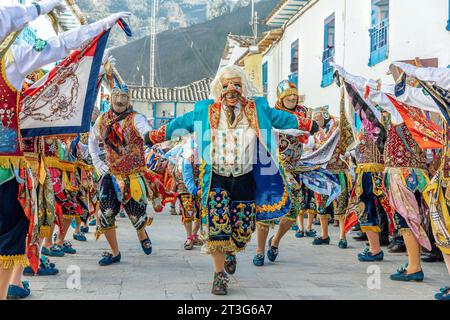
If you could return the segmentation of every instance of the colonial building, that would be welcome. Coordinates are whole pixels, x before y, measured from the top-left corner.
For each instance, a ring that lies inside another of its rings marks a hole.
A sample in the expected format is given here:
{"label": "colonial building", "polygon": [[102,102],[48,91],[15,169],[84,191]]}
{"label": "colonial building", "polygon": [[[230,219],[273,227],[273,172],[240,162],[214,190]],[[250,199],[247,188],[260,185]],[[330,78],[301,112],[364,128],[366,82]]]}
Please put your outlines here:
{"label": "colonial building", "polygon": [[424,2],[419,0],[281,0],[265,20],[265,24],[281,30],[275,35],[269,33],[259,42],[263,58],[261,67],[264,91],[272,105],[276,102],[276,86],[283,79],[290,79],[298,84],[300,92],[306,96],[305,105],[314,106],[329,105],[333,114],[338,115],[339,92],[332,83],[333,68],[330,63],[334,62],[342,66],[352,73],[392,83],[392,78],[387,72],[391,61],[411,61],[418,57],[428,66],[446,67],[450,65],[450,0],[436,0]]}

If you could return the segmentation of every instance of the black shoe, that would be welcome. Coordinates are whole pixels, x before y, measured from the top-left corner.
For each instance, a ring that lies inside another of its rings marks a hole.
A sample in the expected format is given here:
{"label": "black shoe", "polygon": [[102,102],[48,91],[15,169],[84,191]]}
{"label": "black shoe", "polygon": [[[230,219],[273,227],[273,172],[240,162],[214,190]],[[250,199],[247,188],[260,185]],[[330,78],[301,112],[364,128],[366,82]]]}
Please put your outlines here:
{"label": "black shoe", "polygon": [[423,257],[420,259],[424,262],[432,263],[433,262],[442,262],[444,260],[442,256],[434,254],[435,253],[429,253],[431,254],[427,254]]}
{"label": "black shoe", "polygon": [[405,253],[406,251],[406,246],[403,244],[399,244],[397,243],[387,251],[390,253]]}
{"label": "black shoe", "polygon": [[225,270],[228,274],[234,274],[236,270],[237,262],[235,254],[231,253],[226,253],[226,257],[224,266]]}
{"label": "black shoe", "polygon": [[381,238],[380,241],[380,246],[384,247],[388,247],[390,243],[388,238]]}
{"label": "black shoe", "polygon": [[354,226],[351,230],[355,232],[362,230],[361,229],[359,224],[358,224]]}
{"label": "black shoe", "polygon": [[393,248],[396,244],[400,244],[396,241],[394,240],[392,240],[389,244],[387,248],[389,249]]}
{"label": "black shoe", "polygon": [[141,246],[143,250],[146,255],[150,255],[152,252],[152,244],[150,239],[146,231],[145,231],[147,238],[141,241],[140,240]]}
{"label": "black shoe", "polygon": [[368,239],[366,234],[361,232],[358,232],[357,235],[353,236],[353,240],[354,239],[357,241],[367,241]]}
{"label": "black shoe", "polygon": [[226,273],[222,272],[217,272],[219,273],[214,273],[214,280],[212,289],[211,293],[215,295],[227,295],[227,285],[229,281],[228,275]]}

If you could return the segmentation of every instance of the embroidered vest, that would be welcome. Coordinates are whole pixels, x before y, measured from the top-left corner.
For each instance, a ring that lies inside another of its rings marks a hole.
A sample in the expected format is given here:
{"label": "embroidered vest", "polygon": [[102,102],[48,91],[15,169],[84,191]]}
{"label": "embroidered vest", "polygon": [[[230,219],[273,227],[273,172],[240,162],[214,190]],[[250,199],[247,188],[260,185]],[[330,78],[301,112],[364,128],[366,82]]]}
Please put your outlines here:
{"label": "embroidered vest", "polygon": [[373,163],[380,164],[384,164],[384,160],[383,155],[378,147],[374,141],[365,132],[363,128],[359,136],[360,143],[356,149],[356,155],[357,163],[360,164]]}
{"label": "embroidered vest", "polygon": [[224,107],[220,106],[219,116],[217,125],[217,129],[213,134],[214,136],[212,154],[213,165],[212,166],[214,173],[219,175],[228,177],[232,175],[236,177],[246,174],[252,171],[255,152],[256,140],[256,132],[253,128],[247,112],[248,105],[241,107],[240,114],[236,116],[236,126],[232,129],[228,128],[227,120],[227,115]]}
{"label": "embroidered vest", "polygon": [[0,60],[0,156],[22,156],[23,154],[21,147],[20,141],[19,116],[18,118],[19,108],[19,101],[20,93],[10,84],[6,78],[6,66],[4,58]]}
{"label": "embroidered vest", "polygon": [[[144,142],[143,140],[135,128],[134,123],[134,119],[135,113],[130,113],[123,121],[121,125],[124,143],[118,147],[118,152],[114,151],[110,146],[103,141],[106,154],[106,161],[113,174],[118,175],[125,175],[133,173],[146,166],[144,148]],[[109,113],[105,113],[101,115],[99,127],[99,132],[102,133],[106,131],[106,117]]]}
{"label": "embroidered vest", "polygon": [[420,148],[411,135],[411,134],[404,123],[397,125],[390,125],[384,151],[385,167],[402,168],[400,167],[412,168],[427,169],[426,162],[426,154]]}

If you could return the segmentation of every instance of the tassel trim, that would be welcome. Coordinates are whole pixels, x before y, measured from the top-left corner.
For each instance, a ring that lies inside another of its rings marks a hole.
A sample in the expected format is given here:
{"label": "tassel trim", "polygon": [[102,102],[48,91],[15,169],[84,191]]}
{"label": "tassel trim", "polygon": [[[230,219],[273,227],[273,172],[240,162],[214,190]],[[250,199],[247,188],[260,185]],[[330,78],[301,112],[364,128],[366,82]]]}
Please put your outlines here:
{"label": "tassel trim", "polygon": [[317,215],[318,213],[318,212],[312,209],[307,209],[305,210],[300,210],[299,214],[300,216],[305,215]]}
{"label": "tassel trim", "polygon": [[28,260],[25,254],[21,255],[4,256],[0,255],[0,269],[7,270],[9,270],[19,266],[23,267],[27,267],[29,265]]}
{"label": "tassel trim", "polygon": [[377,233],[381,233],[381,228],[378,226],[360,226],[362,232],[366,233],[367,231],[371,231]]}
{"label": "tassel trim", "polygon": [[41,239],[46,238],[51,238],[51,227],[49,226],[41,226],[40,229],[40,237]]}
{"label": "tassel trim", "polygon": [[383,164],[373,163],[361,163],[363,164],[358,164],[356,169],[355,172],[357,174],[361,174],[369,172],[376,172],[380,173],[384,172],[385,167]]}
{"label": "tassel trim", "polygon": [[229,252],[234,250],[234,247],[230,240],[225,240],[227,241],[208,241],[207,243],[208,251],[209,253],[220,252],[224,253]]}
{"label": "tassel trim", "polygon": [[104,234],[106,231],[118,229],[117,228],[114,224],[113,226],[105,228],[100,228],[100,227],[96,230],[95,235],[95,239],[98,240],[102,234]]}
{"label": "tassel trim", "polygon": [[261,230],[266,231],[270,231],[268,230],[275,227],[275,221],[257,221],[256,223],[256,227]]}
{"label": "tassel trim", "polygon": [[145,225],[145,227],[151,226],[153,222],[154,218],[152,217],[148,217],[147,221]]}
{"label": "tassel trim", "polygon": [[75,172],[76,170],[76,164],[74,163],[64,162],[58,159],[59,158],[49,157],[45,157],[44,160],[44,162],[47,168],[54,168],[59,169],[63,171],[70,172]]}
{"label": "tassel trim", "polygon": [[81,222],[81,218],[80,217],[78,214],[63,214],[63,218],[66,220],[76,219],[77,222]]}

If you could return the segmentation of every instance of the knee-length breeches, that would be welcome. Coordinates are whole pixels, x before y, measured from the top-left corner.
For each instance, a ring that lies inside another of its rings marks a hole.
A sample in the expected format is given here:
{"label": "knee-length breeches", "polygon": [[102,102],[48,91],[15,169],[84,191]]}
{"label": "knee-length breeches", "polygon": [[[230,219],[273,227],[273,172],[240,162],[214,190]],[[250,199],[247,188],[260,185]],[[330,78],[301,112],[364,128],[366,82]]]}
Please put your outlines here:
{"label": "knee-length breeches", "polygon": [[127,203],[122,203],[119,199],[111,176],[105,176],[101,182],[100,193],[100,214],[99,218],[100,226],[98,232],[102,233],[107,230],[115,228],[115,219],[120,210],[122,204],[134,228],[139,231],[148,225],[148,218],[146,212],[147,205],[136,202],[131,198]]}
{"label": "knee-length breeches", "polygon": [[18,196],[19,187],[15,178],[8,181],[0,185],[0,262],[0,269],[10,269],[17,265],[25,266],[28,263],[25,255],[26,251],[26,238],[28,231],[29,221],[20,203],[17,198]]}
{"label": "knee-length breeches", "polygon": [[182,218],[182,222],[183,224],[192,222],[200,220],[200,206],[199,201],[200,201],[199,197],[196,197],[191,194],[187,193],[183,193],[178,195],[179,201],[180,199]]}
{"label": "knee-length breeches", "polygon": [[251,240],[251,236],[255,229],[256,214],[256,210],[254,198],[254,190],[255,190],[253,177],[251,173],[238,177],[224,177],[213,174],[211,187],[208,200],[208,246],[210,252],[217,251],[240,251],[244,249],[247,243]]}

